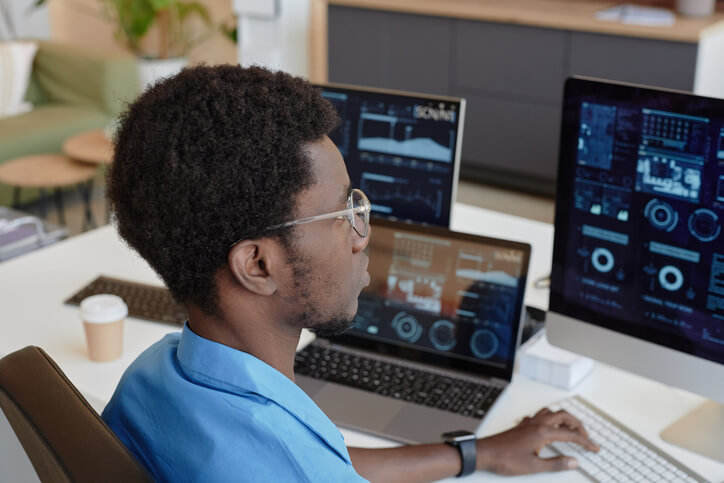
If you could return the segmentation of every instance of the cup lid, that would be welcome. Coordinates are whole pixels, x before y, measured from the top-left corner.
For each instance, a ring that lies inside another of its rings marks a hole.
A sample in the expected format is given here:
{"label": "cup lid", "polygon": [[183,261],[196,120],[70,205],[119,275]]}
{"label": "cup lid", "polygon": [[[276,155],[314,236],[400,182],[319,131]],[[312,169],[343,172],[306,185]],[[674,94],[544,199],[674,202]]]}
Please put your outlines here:
{"label": "cup lid", "polygon": [[81,317],[84,321],[92,323],[108,323],[117,321],[124,318],[128,315],[128,310],[127,306],[121,297],[110,294],[99,294],[84,298],[80,305]]}

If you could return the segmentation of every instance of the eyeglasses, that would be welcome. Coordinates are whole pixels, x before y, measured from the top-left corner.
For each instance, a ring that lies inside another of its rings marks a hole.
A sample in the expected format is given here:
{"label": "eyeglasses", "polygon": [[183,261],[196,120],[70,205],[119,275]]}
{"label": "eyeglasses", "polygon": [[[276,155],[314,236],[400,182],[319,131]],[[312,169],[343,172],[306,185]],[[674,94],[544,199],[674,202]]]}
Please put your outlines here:
{"label": "eyeglasses", "polygon": [[[267,227],[263,231],[269,231],[326,219],[346,219],[354,230],[360,237],[364,238],[368,235],[371,206],[368,198],[360,189],[352,189],[347,200],[347,209],[303,218]],[[230,247],[234,247],[233,246],[246,238],[242,238],[232,243]]]}

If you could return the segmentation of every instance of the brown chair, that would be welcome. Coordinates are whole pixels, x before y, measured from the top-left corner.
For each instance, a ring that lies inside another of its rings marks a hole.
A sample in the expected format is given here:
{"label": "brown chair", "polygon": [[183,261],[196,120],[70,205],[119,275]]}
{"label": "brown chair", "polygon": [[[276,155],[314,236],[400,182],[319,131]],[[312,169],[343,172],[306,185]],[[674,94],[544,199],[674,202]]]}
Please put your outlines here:
{"label": "brown chair", "polygon": [[148,474],[99,416],[49,356],[41,348],[30,346],[0,358],[0,406],[36,472],[41,482],[125,482],[152,481]]}

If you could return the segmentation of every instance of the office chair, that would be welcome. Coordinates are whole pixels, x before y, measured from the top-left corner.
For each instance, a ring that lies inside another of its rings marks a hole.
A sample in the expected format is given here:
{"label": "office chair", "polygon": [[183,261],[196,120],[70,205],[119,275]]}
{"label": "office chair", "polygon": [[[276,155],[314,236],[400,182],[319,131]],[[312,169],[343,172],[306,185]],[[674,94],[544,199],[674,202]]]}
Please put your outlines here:
{"label": "office chair", "polygon": [[150,476],[98,415],[50,357],[41,348],[30,346],[0,358],[0,405],[37,474],[41,482],[127,482],[152,481]]}

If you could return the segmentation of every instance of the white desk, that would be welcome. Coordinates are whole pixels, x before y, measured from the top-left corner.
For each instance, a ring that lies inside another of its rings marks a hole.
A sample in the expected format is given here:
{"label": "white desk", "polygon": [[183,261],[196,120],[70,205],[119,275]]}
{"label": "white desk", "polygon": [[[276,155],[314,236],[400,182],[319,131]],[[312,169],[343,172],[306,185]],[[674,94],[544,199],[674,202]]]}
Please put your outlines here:
{"label": "white desk", "polygon": [[[126,326],[124,354],[119,360],[105,363],[89,362],[86,353],[84,336],[77,308],[62,303],[80,288],[100,274],[150,283],[161,283],[146,263],[120,241],[112,227],[104,227],[0,264],[0,356],[31,344],[44,348],[83,393],[104,403],[109,400],[123,371],[140,352],[168,332],[175,330],[173,326],[129,319]],[[574,393],[581,394],[645,437],[712,481],[724,481],[724,466],[667,444],[657,436],[660,430],[702,402],[698,396],[661,385],[602,364],[597,364],[592,374],[571,393],[515,375],[512,385],[491,412],[479,431],[479,435],[488,435],[508,428],[525,415],[533,413],[543,406]],[[501,237],[534,243],[526,303],[547,309],[547,291],[530,288],[533,280],[550,272],[553,229],[550,225],[458,204],[453,215],[453,226],[462,231]],[[580,473],[568,472],[513,478],[506,478],[480,473],[464,481],[534,481],[564,482],[587,481]],[[348,444],[364,446],[388,446],[394,443],[348,430],[342,430]]]}

